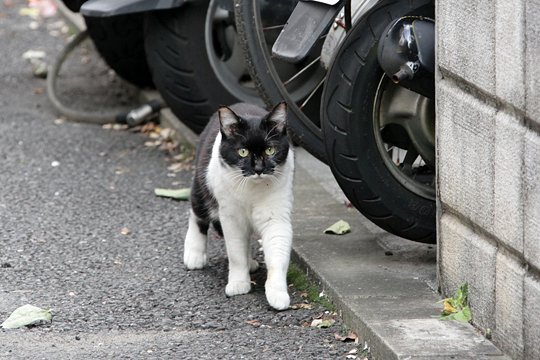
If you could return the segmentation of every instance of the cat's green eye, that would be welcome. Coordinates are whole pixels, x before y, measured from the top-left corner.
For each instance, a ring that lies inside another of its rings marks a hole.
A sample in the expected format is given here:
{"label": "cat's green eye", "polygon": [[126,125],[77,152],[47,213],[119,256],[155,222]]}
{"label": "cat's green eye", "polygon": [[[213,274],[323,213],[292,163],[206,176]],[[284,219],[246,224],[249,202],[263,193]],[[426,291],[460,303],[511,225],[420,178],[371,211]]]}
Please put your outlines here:
{"label": "cat's green eye", "polygon": [[265,149],[265,154],[269,156],[273,156],[276,152],[276,149],[273,147],[269,147]]}
{"label": "cat's green eye", "polygon": [[249,151],[247,149],[243,148],[242,148],[238,150],[238,154],[242,157],[247,157],[249,155]]}

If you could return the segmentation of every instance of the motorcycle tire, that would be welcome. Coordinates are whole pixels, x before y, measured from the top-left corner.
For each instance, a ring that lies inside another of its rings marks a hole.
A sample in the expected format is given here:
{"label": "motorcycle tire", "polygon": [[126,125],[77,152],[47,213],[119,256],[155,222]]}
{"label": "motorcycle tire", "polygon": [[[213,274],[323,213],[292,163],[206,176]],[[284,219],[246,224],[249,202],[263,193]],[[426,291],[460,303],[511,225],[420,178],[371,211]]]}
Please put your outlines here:
{"label": "motorcycle tire", "polygon": [[[291,65],[272,57],[271,50],[272,43],[279,33],[281,25],[285,24],[297,1],[285,1],[235,0],[235,14],[237,31],[243,45],[246,58],[246,63],[259,95],[269,107],[285,100],[288,105],[288,126],[292,139],[321,161],[326,162],[326,155],[319,118],[320,100],[325,72],[318,63],[316,53],[296,66],[296,71],[291,73]],[[290,83],[294,88],[287,84],[291,77],[302,72],[302,77]],[[275,16],[279,12],[284,12],[284,16]],[[277,34],[268,36],[273,30]],[[301,106],[306,100],[306,107]],[[305,72],[301,69],[310,70]]]}
{"label": "motorcycle tire", "polygon": [[67,8],[73,12],[79,12],[80,9],[82,5],[86,0],[62,0],[62,1]]}
{"label": "motorcycle tire", "polygon": [[[392,20],[407,15],[435,16],[431,1],[419,0],[391,0],[381,2],[364,17],[354,24],[334,57],[328,73],[322,99],[321,117],[325,143],[330,167],[339,185],[353,205],[372,222],[391,233],[417,242],[436,243],[436,209],[434,179],[434,167],[423,166],[422,171],[428,171],[427,178],[431,185],[416,183],[414,179],[403,174],[388,155],[392,149],[382,145],[383,129],[379,123],[381,114],[388,114],[383,107],[382,97],[394,94],[411,96],[423,104],[421,116],[427,114],[425,121],[434,124],[434,102],[393,84],[380,68],[377,57],[377,47],[379,39],[385,28]],[[398,144],[405,133],[399,131]]]}
{"label": "motorcycle tire", "polygon": [[[197,1],[187,3],[181,8],[147,13],[145,25],[145,45],[147,57],[156,87],[171,110],[182,122],[198,134],[202,131],[213,113],[222,105],[227,105],[241,101],[262,104],[254,89],[242,82],[245,77],[248,83],[249,77],[245,68],[241,47],[234,42],[234,21],[232,12],[227,16],[224,9],[220,9],[218,1]],[[225,19],[214,21],[214,12],[221,14]],[[234,70],[228,68],[229,64]]]}
{"label": "motorcycle tire", "polygon": [[142,88],[153,87],[151,73],[145,56],[143,27],[144,19],[142,14],[129,14],[110,17],[99,18],[97,17],[84,17],[88,33],[100,55],[111,69],[113,69],[118,76],[132,84]]}

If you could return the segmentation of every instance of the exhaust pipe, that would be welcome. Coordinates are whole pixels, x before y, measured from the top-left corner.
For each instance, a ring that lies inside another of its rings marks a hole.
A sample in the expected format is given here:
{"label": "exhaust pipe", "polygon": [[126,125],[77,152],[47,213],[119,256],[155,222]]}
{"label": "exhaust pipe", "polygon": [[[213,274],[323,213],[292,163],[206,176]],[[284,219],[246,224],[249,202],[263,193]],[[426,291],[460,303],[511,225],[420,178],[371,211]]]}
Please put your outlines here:
{"label": "exhaust pipe", "polygon": [[406,16],[393,21],[386,29],[381,36],[378,47],[378,60],[381,67],[388,76],[396,83],[425,96],[432,98],[434,97],[434,73],[435,63],[434,38],[435,34],[434,29],[434,20],[429,18],[413,16]]}

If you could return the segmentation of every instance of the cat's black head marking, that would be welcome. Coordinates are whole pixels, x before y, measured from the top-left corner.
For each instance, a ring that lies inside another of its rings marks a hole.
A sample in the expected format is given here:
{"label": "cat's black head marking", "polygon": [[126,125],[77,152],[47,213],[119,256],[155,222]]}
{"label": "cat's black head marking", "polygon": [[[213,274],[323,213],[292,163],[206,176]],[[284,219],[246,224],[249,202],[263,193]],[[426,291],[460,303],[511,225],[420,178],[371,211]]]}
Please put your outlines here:
{"label": "cat's black head marking", "polygon": [[285,103],[280,103],[271,111],[263,117],[252,116],[248,113],[240,115],[227,107],[221,107],[218,111],[222,139],[220,149],[221,160],[231,167],[241,170],[242,174],[247,177],[252,176],[256,177],[274,174],[277,167],[285,162],[288,154],[290,144],[286,131],[286,118],[287,108]]}

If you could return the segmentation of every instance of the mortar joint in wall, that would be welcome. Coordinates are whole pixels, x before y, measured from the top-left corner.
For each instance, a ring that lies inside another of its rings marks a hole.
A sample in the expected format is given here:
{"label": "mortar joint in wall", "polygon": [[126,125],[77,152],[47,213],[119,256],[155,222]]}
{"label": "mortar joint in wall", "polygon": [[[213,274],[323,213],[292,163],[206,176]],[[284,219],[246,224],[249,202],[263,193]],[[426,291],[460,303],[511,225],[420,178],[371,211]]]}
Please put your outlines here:
{"label": "mortar joint in wall", "polygon": [[527,273],[532,275],[536,278],[540,280],[540,269],[536,267],[525,259],[524,254],[509,246],[498,238],[495,234],[472,221],[471,219],[458,212],[457,210],[446,204],[441,206],[443,207],[442,214],[447,214],[452,216],[458,220],[462,225],[472,230],[476,234],[480,235],[485,241],[495,247],[498,252],[502,250],[505,254],[510,256],[527,270]]}
{"label": "mortar joint in wall", "polygon": [[528,116],[524,110],[519,108],[484,90],[462,77],[444,68],[439,67],[439,71],[442,81],[447,81],[465,93],[470,95],[484,104],[496,109],[497,112],[504,112],[514,117],[520,121],[521,125],[531,130],[537,132],[540,136],[540,120],[536,122]]}

